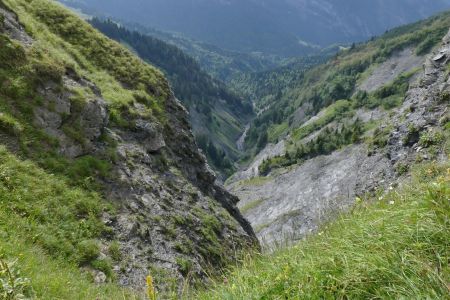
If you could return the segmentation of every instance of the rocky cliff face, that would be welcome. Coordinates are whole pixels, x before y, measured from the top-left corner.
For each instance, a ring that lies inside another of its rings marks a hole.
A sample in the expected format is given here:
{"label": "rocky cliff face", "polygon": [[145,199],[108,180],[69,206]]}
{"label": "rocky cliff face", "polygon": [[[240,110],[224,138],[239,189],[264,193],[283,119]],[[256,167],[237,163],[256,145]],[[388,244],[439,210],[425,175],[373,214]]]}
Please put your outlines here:
{"label": "rocky cliff face", "polygon": [[[310,159],[299,165],[275,170],[266,177],[258,177],[258,167],[262,161],[262,157],[278,155],[283,149],[271,154],[270,149],[277,147],[270,145],[257,156],[249,168],[240,172],[228,181],[227,188],[241,198],[240,208],[251,223],[261,241],[266,244],[290,242],[317,230],[326,222],[352,207],[356,200],[362,198],[368,193],[379,193],[398,184],[408,171],[409,166],[416,162],[434,159],[442,159],[442,129],[449,120],[449,106],[450,82],[448,76],[448,69],[450,57],[450,32],[444,39],[440,48],[425,58],[416,57],[407,49],[394,55],[384,63],[373,69],[360,88],[371,90],[384,85],[403,72],[414,68],[418,65],[424,65],[419,73],[411,78],[410,86],[402,105],[389,113],[379,110],[358,110],[353,118],[357,117],[364,122],[374,122],[381,125],[377,130],[378,134],[385,133],[383,146],[375,147],[363,143],[352,145],[328,155]],[[337,126],[331,122],[328,127]],[[278,146],[284,145],[282,140]],[[310,135],[317,135],[316,131]],[[309,136],[303,140],[310,140]]]}
{"label": "rocky cliff face", "polygon": [[[113,268],[121,284],[139,288],[143,288],[146,275],[153,274],[160,287],[179,284],[186,278],[206,278],[205,266],[219,268],[236,257],[239,250],[256,244],[255,236],[251,227],[236,208],[238,199],[214,183],[215,176],[206,163],[205,158],[198,150],[188,120],[188,113],[170,91],[164,97],[150,82],[147,89],[152,94],[163,99],[163,118],[157,118],[149,112],[149,106],[143,101],[134,101],[121,108],[120,122],[112,118],[112,103],[108,96],[111,92],[97,85],[96,81],[85,77],[82,63],[72,68],[65,65],[60,77],[42,80],[31,93],[39,98],[39,102],[31,107],[31,122],[33,127],[54,141],[46,150],[57,152],[56,156],[69,161],[90,157],[104,159],[107,155],[110,166],[107,177],[93,172],[87,180],[96,182],[105,200],[112,204],[116,209],[104,213],[102,219],[111,230],[110,235],[101,240],[101,256],[108,256],[108,248],[113,240],[118,243],[122,259],[114,264]],[[26,31],[20,22],[24,14],[15,1],[7,1],[9,8],[0,2],[0,33],[15,43],[28,55],[35,45],[43,42],[42,36]],[[86,24],[61,8],[47,2],[42,2],[46,9],[51,9],[61,23],[75,22],[74,30],[82,30]],[[0,143],[7,145],[10,151],[27,156],[19,150],[20,136],[1,133]],[[98,282],[105,280],[104,274],[97,272],[95,277]],[[50,29],[53,38],[58,39],[62,38],[55,29]],[[31,14],[36,13],[30,5],[25,11]],[[123,82],[122,89],[133,89]],[[45,21],[40,24],[46,28]]]}

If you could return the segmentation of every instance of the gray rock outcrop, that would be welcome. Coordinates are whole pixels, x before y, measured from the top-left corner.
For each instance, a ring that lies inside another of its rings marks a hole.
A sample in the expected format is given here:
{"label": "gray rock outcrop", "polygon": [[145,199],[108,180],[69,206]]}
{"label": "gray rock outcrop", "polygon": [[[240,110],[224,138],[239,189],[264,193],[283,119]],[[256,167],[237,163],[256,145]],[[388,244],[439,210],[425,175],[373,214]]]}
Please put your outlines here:
{"label": "gray rock outcrop", "polygon": [[[449,120],[449,115],[450,81],[447,75],[448,64],[450,60],[450,32],[443,40],[443,44],[436,52],[426,59],[421,73],[410,86],[403,104],[389,116],[376,111],[369,114],[384,118],[382,128],[387,129],[392,127],[386,147],[370,152],[366,144],[353,145],[327,156],[316,157],[296,166],[274,172],[265,178],[248,179],[257,176],[257,172],[252,171],[258,166],[259,157],[251,164],[252,168],[241,172],[228,182],[227,188],[241,199],[239,206],[254,228],[259,239],[267,245],[291,243],[318,229],[322,225],[353,206],[356,198],[374,192],[378,189],[385,190],[398,183],[405,168],[416,161],[429,159],[425,149],[419,145],[419,137],[426,131],[432,132],[441,126],[442,120]],[[412,50],[408,49],[388,61],[390,65],[395,64],[403,69],[415,67],[418,59],[408,56]],[[374,85],[386,84],[385,80],[392,80],[391,71],[385,77],[380,70],[374,78]],[[366,83],[363,89],[372,90]],[[394,58],[402,60],[397,65]],[[360,115],[364,112],[356,112]]]}

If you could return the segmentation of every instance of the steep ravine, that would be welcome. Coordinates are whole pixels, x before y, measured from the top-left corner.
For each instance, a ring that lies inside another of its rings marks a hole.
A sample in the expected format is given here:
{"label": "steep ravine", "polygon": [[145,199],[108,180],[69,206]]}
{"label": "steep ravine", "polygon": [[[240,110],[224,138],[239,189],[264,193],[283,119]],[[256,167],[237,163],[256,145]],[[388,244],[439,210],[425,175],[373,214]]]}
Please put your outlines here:
{"label": "steep ravine", "polygon": [[418,76],[412,76],[409,89],[401,106],[386,114],[377,109],[357,112],[358,116],[364,120],[366,115],[370,116],[368,120],[381,124],[380,130],[389,131],[386,146],[371,150],[365,142],[348,146],[329,155],[310,159],[299,165],[274,170],[267,177],[259,177],[258,168],[264,158],[285,153],[283,140],[277,146],[270,144],[256,157],[249,167],[235,174],[227,183],[227,189],[241,199],[239,206],[254,228],[260,241],[265,244],[292,242],[318,230],[320,226],[342,212],[350,209],[358,198],[366,194],[388,189],[398,184],[407,173],[409,167],[416,162],[442,158],[439,150],[429,150],[425,137],[435,137],[448,120],[449,116],[448,105],[449,105],[450,83],[447,72],[450,59],[450,32],[443,40],[443,44],[426,58],[414,57],[409,49],[396,53],[385,63],[372,70],[372,75],[362,84],[361,89],[375,89],[389,82],[401,73],[414,68],[418,65],[424,65]]}

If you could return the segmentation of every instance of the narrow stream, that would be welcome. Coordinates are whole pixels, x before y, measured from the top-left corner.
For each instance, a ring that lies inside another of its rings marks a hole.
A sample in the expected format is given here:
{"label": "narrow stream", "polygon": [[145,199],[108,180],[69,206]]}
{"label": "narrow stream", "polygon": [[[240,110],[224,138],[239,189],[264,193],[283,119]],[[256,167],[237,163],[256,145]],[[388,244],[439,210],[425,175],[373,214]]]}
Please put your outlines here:
{"label": "narrow stream", "polygon": [[237,148],[239,151],[243,151],[244,149],[244,144],[248,131],[250,128],[250,124],[247,124],[243,133],[239,139],[237,140],[236,144]]}

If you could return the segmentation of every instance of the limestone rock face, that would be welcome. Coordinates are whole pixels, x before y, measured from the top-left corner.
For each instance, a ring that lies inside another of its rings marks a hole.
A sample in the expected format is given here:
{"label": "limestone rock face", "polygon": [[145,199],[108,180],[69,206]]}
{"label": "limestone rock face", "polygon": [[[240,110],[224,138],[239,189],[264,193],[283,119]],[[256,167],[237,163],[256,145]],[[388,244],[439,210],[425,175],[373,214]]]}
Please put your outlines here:
{"label": "limestone rock face", "polygon": [[[257,176],[257,170],[262,160],[261,156],[270,157],[278,154],[269,152],[275,145],[270,145],[255,158],[248,169],[243,170],[228,181],[227,189],[241,199],[239,206],[254,228],[260,241],[267,246],[276,243],[291,243],[318,229],[324,223],[336,217],[336,215],[351,208],[357,197],[361,197],[368,193],[373,193],[379,188],[386,190],[402,181],[402,173],[398,171],[416,162],[429,159],[428,155],[418,142],[422,133],[434,131],[449,119],[448,100],[444,95],[450,95],[450,80],[446,74],[450,60],[450,32],[444,39],[440,48],[422,61],[423,69],[411,84],[402,105],[389,115],[376,110],[370,112],[370,120],[381,122],[381,128],[390,130],[386,147],[375,151],[369,150],[365,144],[348,146],[327,156],[316,157],[294,167],[273,172],[266,177],[248,180]],[[405,68],[417,65],[417,57],[412,58],[407,49],[389,60],[389,64],[396,63],[395,58],[400,60],[400,67]],[[383,85],[380,78],[392,79],[385,71],[386,66],[382,64],[374,73],[376,78],[367,80],[363,89],[372,90],[370,82],[377,86]],[[367,119],[364,113],[356,112],[361,120]],[[311,137],[305,137],[306,142]]]}
{"label": "limestone rock face", "polygon": [[136,128],[140,133],[143,143],[147,151],[152,153],[158,151],[162,148],[166,146],[162,133],[162,129],[157,127],[156,124],[149,123],[143,120],[136,120]]}
{"label": "limestone rock face", "polygon": [[29,46],[33,43],[33,39],[26,33],[22,25],[18,22],[17,17],[15,14],[7,9],[0,3],[0,14],[4,17],[4,21],[2,25],[2,29],[13,39],[20,41],[24,46]]}
{"label": "limestone rock face", "polygon": [[[196,145],[187,118],[186,111],[172,95],[165,103],[171,120],[164,125],[151,119],[142,119],[128,120],[133,126],[126,129],[117,127],[109,122],[107,101],[98,96],[85,102],[81,110],[76,110],[71,100],[71,92],[57,93],[50,84],[40,91],[45,100],[43,105],[35,109],[35,124],[59,140],[59,152],[70,159],[86,155],[98,155],[105,151],[105,145],[99,138],[104,135],[117,143],[116,150],[118,160],[114,161],[111,180],[103,182],[107,199],[119,204],[120,210],[115,217],[105,215],[105,222],[111,225],[123,251],[126,268],[117,266],[119,282],[124,285],[140,287],[150,268],[166,270],[173,277],[183,280],[177,261],[181,257],[192,264],[192,273],[201,278],[207,278],[203,270],[207,263],[223,264],[222,258],[209,256],[207,248],[211,249],[209,243],[226,257],[226,253],[235,247],[248,247],[256,243],[255,236],[251,227],[236,208],[238,199],[220,187],[215,185],[215,177]],[[215,238],[211,242],[201,229],[209,224],[203,223],[210,217],[218,224],[214,232]],[[70,88],[86,86],[84,81],[66,75],[66,87]],[[65,126],[71,126],[77,124],[83,137],[82,141],[74,139]],[[184,242],[193,249],[184,252],[180,251]],[[102,276],[97,273],[96,278],[101,284]]]}
{"label": "limestone rock face", "polygon": [[85,137],[90,141],[94,141],[100,137],[104,128],[105,128],[108,123],[109,116],[107,106],[105,101],[101,98],[97,98],[87,102],[80,115],[80,124],[83,129]]}

